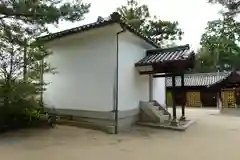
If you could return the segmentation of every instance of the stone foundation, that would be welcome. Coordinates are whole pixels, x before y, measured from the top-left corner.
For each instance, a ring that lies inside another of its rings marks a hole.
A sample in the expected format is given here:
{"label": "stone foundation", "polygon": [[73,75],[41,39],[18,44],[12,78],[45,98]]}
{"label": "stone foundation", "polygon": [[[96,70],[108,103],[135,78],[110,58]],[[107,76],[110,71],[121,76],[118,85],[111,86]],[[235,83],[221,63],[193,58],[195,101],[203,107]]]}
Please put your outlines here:
{"label": "stone foundation", "polygon": [[[63,124],[75,126],[100,130],[113,134],[115,133],[115,113],[113,112],[108,112],[90,111],[80,110],[60,109],[55,109],[54,111],[50,109],[46,109],[47,112],[51,114],[56,114],[61,118],[58,121],[59,124]],[[139,109],[137,108],[138,109],[123,111],[119,111],[118,114],[118,131],[121,132],[127,131],[138,121],[139,117]]]}

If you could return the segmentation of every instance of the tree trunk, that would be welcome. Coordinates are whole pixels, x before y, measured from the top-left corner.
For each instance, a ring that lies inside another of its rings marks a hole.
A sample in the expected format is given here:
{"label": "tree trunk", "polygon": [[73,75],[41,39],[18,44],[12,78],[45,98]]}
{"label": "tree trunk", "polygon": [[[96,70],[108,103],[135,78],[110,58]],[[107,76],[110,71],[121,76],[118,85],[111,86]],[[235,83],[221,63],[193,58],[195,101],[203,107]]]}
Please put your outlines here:
{"label": "tree trunk", "polygon": [[10,76],[8,75],[6,79],[5,85],[4,88],[4,99],[3,104],[4,102],[4,107],[9,107],[9,99],[10,85]]}
{"label": "tree trunk", "polygon": [[25,39],[25,44],[24,48],[23,59],[24,63],[23,61],[23,80],[26,81],[27,77],[26,78],[27,70],[27,42]]}

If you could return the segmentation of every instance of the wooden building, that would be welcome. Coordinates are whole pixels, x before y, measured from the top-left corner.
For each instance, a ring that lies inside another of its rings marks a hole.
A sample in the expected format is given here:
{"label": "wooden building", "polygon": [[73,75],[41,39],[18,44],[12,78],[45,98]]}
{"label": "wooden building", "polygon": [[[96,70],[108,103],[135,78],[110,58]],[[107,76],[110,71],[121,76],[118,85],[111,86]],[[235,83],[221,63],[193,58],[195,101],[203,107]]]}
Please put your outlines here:
{"label": "wooden building", "polygon": [[[165,112],[165,77],[170,76],[174,79],[176,74],[183,78],[184,73],[194,67],[195,55],[191,50],[189,45],[180,46],[164,49],[151,39],[142,33],[136,30],[126,23],[118,13],[115,12],[105,19],[99,19],[92,23],[41,37],[40,40],[44,41],[47,48],[53,52],[45,61],[51,64],[59,72],[56,75],[48,74],[43,75],[44,82],[49,83],[45,91],[42,96],[47,111],[61,116],[59,117],[71,117],[70,120],[79,121],[84,127],[97,128],[112,133],[117,133],[124,130],[128,130],[132,125],[139,121],[140,105],[143,101],[156,108],[153,104],[156,100]],[[171,117],[171,124],[179,125],[176,113],[176,106],[174,102]],[[181,120],[185,119],[184,105],[182,111]],[[173,82],[173,95],[175,95],[174,89],[175,84]],[[158,113],[158,117],[163,116]],[[181,85],[184,86],[183,80]]]}
{"label": "wooden building", "polygon": [[[191,70],[194,66],[195,59],[195,55],[193,51],[191,51],[189,45],[185,45],[183,46],[179,46],[170,48],[162,49],[158,49],[148,50],[146,56],[134,65],[138,68],[140,74],[144,76],[144,75],[148,75],[149,77],[149,102],[153,102],[155,101],[154,96],[155,98],[153,91],[154,87],[157,86],[155,82],[159,79],[164,78],[162,77],[171,78],[173,82],[177,82],[176,81],[176,77],[180,76],[179,77],[180,85],[177,87],[184,88],[184,73],[187,71]],[[171,124],[173,126],[179,126],[179,124],[178,120],[184,121],[186,120],[185,113],[185,105],[182,105],[181,112],[181,117],[178,119],[176,111],[176,97],[177,93],[176,84],[174,83],[172,85],[172,92],[173,102],[171,106],[172,106]],[[159,94],[155,94],[158,98]]]}
{"label": "wooden building", "polygon": [[[180,77],[176,77],[177,93],[176,101],[177,105],[185,105],[188,107],[217,107],[217,102],[218,92],[220,92],[221,97],[224,108],[228,108],[235,107],[240,105],[240,90],[239,86],[240,82],[240,75],[238,71],[234,71],[232,72],[223,72],[207,73],[185,74],[184,79],[185,83],[184,88],[181,89],[180,84]],[[172,79],[167,77],[166,81],[166,85],[167,105],[170,106],[172,100],[171,96],[172,88]]]}

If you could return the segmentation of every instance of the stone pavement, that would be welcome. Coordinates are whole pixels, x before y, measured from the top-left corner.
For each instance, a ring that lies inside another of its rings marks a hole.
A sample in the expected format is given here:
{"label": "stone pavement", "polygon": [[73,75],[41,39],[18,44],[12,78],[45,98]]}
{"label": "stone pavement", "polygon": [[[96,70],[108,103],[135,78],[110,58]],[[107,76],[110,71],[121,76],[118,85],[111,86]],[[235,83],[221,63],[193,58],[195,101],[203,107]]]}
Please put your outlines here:
{"label": "stone pavement", "polygon": [[[184,132],[173,131],[169,130],[163,130],[141,127],[134,127],[130,132],[117,135],[109,135],[102,132],[65,126],[58,126],[54,129],[44,130],[40,129],[34,130],[26,130],[0,135],[0,147],[1,159],[6,160],[63,160],[77,160],[81,159],[86,160],[93,160],[95,159],[108,160],[112,159],[117,160],[129,159],[146,160],[203,160],[240,160],[240,154],[239,150],[240,146],[240,117],[236,117],[219,115],[217,110],[211,109],[187,109],[186,114],[189,117],[196,120],[196,123]],[[180,117],[180,112],[178,114]]]}

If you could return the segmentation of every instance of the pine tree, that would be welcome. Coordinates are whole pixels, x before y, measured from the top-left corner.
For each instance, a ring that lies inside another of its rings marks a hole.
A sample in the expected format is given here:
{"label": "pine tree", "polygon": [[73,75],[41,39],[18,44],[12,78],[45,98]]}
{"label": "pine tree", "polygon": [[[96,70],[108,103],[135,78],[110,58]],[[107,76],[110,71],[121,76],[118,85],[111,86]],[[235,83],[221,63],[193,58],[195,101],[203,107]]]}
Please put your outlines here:
{"label": "pine tree", "polygon": [[209,0],[210,3],[217,3],[222,5],[228,9],[228,10],[227,12],[232,14],[234,15],[240,13],[240,0]]}
{"label": "pine tree", "polygon": [[198,71],[216,71],[220,69],[222,71],[226,70],[239,69],[240,67],[239,63],[240,59],[239,33],[240,29],[239,26],[240,26],[239,22],[237,22],[231,14],[227,13],[224,13],[221,19],[210,21],[207,26],[205,32],[202,36],[201,41],[201,48],[197,57],[197,61]]}
{"label": "pine tree", "polygon": [[135,0],[128,0],[126,5],[120,6],[117,10],[123,18],[126,21],[131,25],[138,30],[142,32],[150,38],[157,42],[158,44],[162,46],[167,46],[172,44],[170,43],[174,43],[174,40],[179,40],[181,39],[183,34],[182,30],[178,27],[178,22],[176,22],[164,21],[159,18],[156,16],[151,16],[147,5],[141,5]]}
{"label": "pine tree", "polygon": [[[84,14],[88,13],[90,5],[78,0],[73,0],[64,2],[60,0],[1,0],[0,3],[0,88],[0,96],[3,101],[3,105],[7,108],[13,105],[16,105],[20,107],[20,102],[28,102],[29,96],[38,95],[42,92],[44,82],[42,77],[43,73],[56,73],[49,63],[44,62],[44,59],[52,53],[46,49],[41,41],[35,39],[44,33],[48,33],[47,24],[58,24],[61,20],[74,22],[84,19]],[[27,107],[25,103],[23,107]]]}

